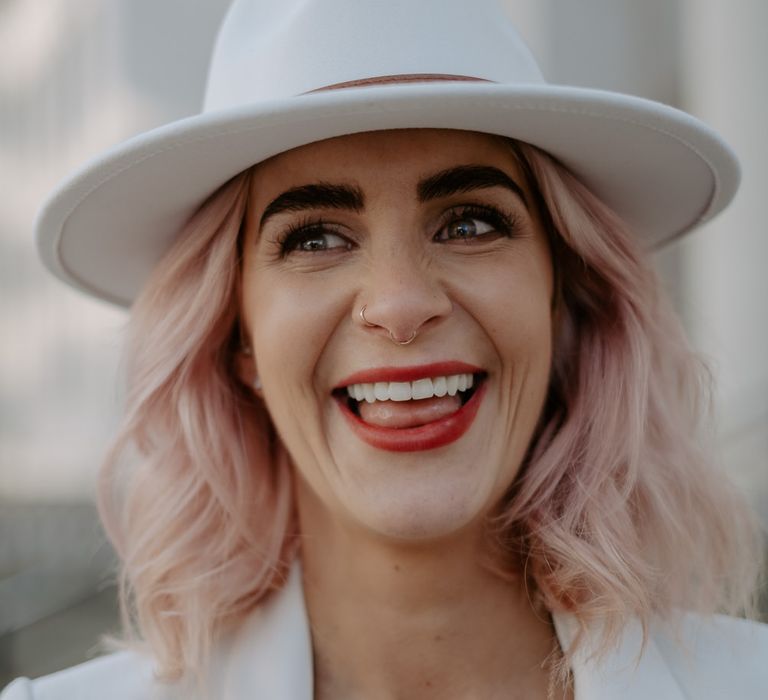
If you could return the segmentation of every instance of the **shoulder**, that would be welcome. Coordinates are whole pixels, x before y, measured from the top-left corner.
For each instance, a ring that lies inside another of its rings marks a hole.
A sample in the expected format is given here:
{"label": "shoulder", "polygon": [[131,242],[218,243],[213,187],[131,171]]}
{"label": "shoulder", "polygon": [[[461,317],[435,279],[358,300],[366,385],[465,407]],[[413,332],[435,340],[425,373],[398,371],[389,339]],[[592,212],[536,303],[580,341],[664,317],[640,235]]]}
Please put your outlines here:
{"label": "shoulder", "polygon": [[571,660],[577,698],[593,700],[647,700],[652,697],[667,700],[720,700],[726,698],[745,700],[765,700],[768,687],[768,626],[760,623],[717,615],[704,616],[682,611],[668,619],[659,619],[650,623],[644,645],[643,629],[639,620],[633,617],[625,625],[617,645],[607,653],[599,653],[603,628],[600,620],[583,627],[571,614],[552,614],[562,646],[566,649],[581,631],[586,635]]}
{"label": "shoulder", "polygon": [[166,697],[154,677],[151,659],[145,656],[134,652],[125,651],[106,655],[58,672],[33,680],[21,678],[10,684],[0,695],[0,700],[103,700],[106,696],[113,700],[162,700]]}
{"label": "shoulder", "polygon": [[753,621],[717,615],[705,616],[686,612],[680,619],[676,631],[666,626],[655,626],[651,632],[651,639],[678,683],[691,697],[704,699],[730,697],[746,700],[765,698],[768,687],[768,625]]}

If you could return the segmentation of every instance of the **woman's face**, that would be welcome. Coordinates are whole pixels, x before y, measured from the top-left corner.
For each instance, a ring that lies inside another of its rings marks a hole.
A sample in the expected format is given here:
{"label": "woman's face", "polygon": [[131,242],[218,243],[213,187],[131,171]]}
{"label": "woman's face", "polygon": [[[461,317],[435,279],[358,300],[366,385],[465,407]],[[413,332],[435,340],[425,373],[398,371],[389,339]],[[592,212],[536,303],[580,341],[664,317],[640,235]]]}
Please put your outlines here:
{"label": "woman's face", "polygon": [[[500,138],[469,132],[434,130],[404,130],[351,135],[303,146],[270,159],[255,168],[243,258],[242,315],[266,406],[298,473],[299,501],[341,524],[362,526],[384,537],[414,540],[448,536],[480,521],[495,507],[517,473],[542,408],[551,362],[553,273],[550,253],[542,225],[513,153]],[[468,374],[473,386],[463,392],[461,375]]]}

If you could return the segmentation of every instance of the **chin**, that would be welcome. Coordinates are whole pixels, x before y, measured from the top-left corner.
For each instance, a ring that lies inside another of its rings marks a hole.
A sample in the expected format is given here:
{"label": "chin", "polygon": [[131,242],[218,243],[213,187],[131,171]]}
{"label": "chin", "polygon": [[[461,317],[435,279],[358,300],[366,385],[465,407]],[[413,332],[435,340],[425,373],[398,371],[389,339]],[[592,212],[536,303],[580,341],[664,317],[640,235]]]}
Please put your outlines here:
{"label": "chin", "polygon": [[346,505],[353,518],[371,532],[381,537],[399,542],[419,543],[449,538],[464,531],[474,523],[479,522],[487,509],[488,494],[484,494],[477,483],[470,484],[464,479],[457,479],[452,483],[436,484],[432,481],[373,487],[367,488],[363,498],[356,498]]}

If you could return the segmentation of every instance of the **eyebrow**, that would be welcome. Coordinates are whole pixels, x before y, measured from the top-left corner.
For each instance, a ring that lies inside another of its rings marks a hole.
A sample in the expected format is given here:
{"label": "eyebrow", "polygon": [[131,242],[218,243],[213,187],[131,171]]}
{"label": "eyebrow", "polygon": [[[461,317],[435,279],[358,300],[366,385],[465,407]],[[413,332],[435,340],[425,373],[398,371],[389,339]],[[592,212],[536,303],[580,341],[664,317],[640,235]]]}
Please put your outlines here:
{"label": "eyebrow", "polygon": [[267,205],[260,219],[259,228],[261,229],[269,218],[283,212],[293,212],[317,208],[329,208],[344,209],[359,212],[364,209],[364,196],[359,187],[343,184],[322,183],[304,185],[289,189],[278,196]]}
{"label": "eyebrow", "polygon": [[[479,189],[502,187],[516,194],[527,208],[528,204],[522,188],[507,174],[498,168],[490,166],[464,165],[443,170],[420,180],[417,186],[417,197],[421,203]],[[346,184],[336,184],[320,182],[291,188],[279,195],[267,205],[260,219],[259,226],[260,231],[268,219],[281,213],[323,208],[342,209],[357,212],[364,210],[365,200],[363,192],[358,186]]]}
{"label": "eyebrow", "polygon": [[527,208],[528,204],[522,188],[508,175],[498,168],[490,166],[464,165],[443,170],[420,181],[417,187],[417,195],[420,202],[424,202],[457,194],[485,188],[500,187],[506,188],[518,196]]}

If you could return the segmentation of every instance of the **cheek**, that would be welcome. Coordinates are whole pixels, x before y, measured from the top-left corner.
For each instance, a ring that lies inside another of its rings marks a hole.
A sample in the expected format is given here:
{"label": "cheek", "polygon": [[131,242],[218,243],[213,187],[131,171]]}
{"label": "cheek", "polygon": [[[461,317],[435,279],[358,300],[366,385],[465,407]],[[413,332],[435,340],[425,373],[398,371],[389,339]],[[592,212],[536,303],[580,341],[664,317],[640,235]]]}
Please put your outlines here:
{"label": "cheek", "polygon": [[548,287],[544,284],[539,287],[511,285],[507,292],[514,302],[507,302],[503,317],[496,319],[496,341],[500,351],[503,365],[502,380],[512,387],[511,400],[518,404],[518,429],[524,424],[526,430],[532,431],[538,417],[548,387],[552,354],[552,313]]}
{"label": "cheek", "polygon": [[543,365],[548,366],[552,337],[552,274],[548,256],[541,254],[503,257],[494,265],[485,266],[481,275],[466,276],[462,281],[463,290],[457,293],[469,302],[467,310],[474,316],[501,358],[524,360],[528,356],[535,366]]}
{"label": "cheek", "polygon": [[499,428],[507,433],[504,442],[509,449],[510,465],[517,464],[526,450],[541,413],[549,383],[552,354],[552,278],[547,257],[528,257],[525,261],[516,259],[487,270],[484,284],[475,286],[471,311],[492,347],[495,358],[498,393],[495,419]]}
{"label": "cheek", "polygon": [[305,451],[312,438],[308,428],[317,424],[314,420],[318,413],[320,395],[326,388],[318,375],[319,361],[339,321],[343,303],[338,285],[309,285],[301,277],[264,269],[250,271],[246,268],[243,282],[242,303],[243,313],[251,338],[256,365],[268,410],[289,451]]}
{"label": "cheek", "polygon": [[243,285],[242,304],[247,324],[253,340],[255,356],[264,380],[271,382],[287,382],[300,376],[305,379],[308,369],[314,366],[316,357],[332,329],[338,303],[332,286],[318,290],[317,285],[310,286],[299,276],[264,268],[245,271]]}

